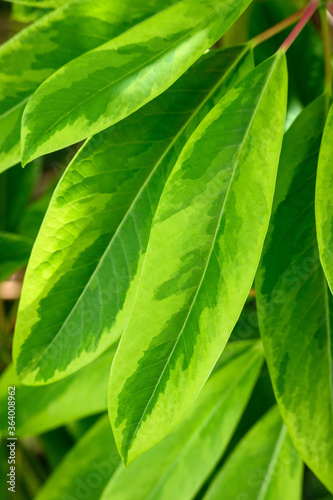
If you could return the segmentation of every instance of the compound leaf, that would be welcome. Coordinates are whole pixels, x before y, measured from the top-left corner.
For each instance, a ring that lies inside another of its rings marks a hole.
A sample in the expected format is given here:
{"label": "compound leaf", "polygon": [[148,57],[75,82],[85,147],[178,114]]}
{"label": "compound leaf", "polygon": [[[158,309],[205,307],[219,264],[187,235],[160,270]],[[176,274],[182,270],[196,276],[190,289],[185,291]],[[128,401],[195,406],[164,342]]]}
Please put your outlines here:
{"label": "compound leaf", "polygon": [[134,305],[111,370],[110,387],[110,416],[117,445],[125,462],[130,462],[144,451],[162,439],[185,414],[207,378],[225,345],[233,327],[238,319],[254,278],[269,220],[285,119],[287,78],[284,54],[278,54],[255,69],[222,99],[199,125],[184,148],[166,184],[155,215]]}
{"label": "compound leaf", "polygon": [[126,117],[167,89],[171,85],[230,27],[252,0],[182,0],[116,38],[85,54],[63,67],[38,88],[27,105],[22,120],[22,160],[23,164],[43,154],[57,150],[86,138],[103,130]]}
{"label": "compound leaf", "polygon": [[304,461],[328,488],[333,490],[333,441],[332,336],[331,320],[333,301],[319,260],[316,236],[314,202],[317,161],[325,118],[325,98],[320,98],[302,112],[286,134],[281,157],[273,213],[256,282],[259,323],[269,369],[280,411],[295,445]]}

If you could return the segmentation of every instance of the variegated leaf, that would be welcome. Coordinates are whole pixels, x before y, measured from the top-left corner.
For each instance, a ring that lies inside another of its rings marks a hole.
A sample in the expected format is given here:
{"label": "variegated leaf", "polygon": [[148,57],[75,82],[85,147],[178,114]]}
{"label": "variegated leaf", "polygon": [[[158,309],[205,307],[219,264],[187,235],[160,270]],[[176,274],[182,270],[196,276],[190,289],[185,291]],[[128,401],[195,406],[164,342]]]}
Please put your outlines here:
{"label": "variegated leaf", "polygon": [[196,129],[183,150],[165,186],[154,220],[134,305],[111,370],[110,387],[110,416],[117,444],[125,462],[130,462],[144,451],[163,438],[185,414],[207,378],[223,348],[240,314],[254,278],[269,220],[285,119],[287,86],[285,56],[279,53],[254,70],[222,99]]}
{"label": "variegated leaf", "polygon": [[23,164],[43,154],[57,150],[86,138],[101,131],[123,119],[160,94],[173,84],[198,58],[218,40],[240,15],[252,0],[182,0],[116,38],[87,53],[63,67],[38,88],[27,105],[22,120],[22,160]]}
{"label": "variegated leaf", "polygon": [[94,137],[82,148],[67,170],[56,191],[36,242],[26,275],[19,310],[14,340],[14,359],[17,370],[25,383],[36,384],[49,383],[66,376],[94,359],[120,336],[126,324],[147,244],[153,216],[166,179],[174,166],[182,147],[200,121],[234,83],[252,68],[252,58],[244,47],[209,52],[163,95],[121,123]]}
{"label": "variegated leaf", "polygon": [[41,83],[59,68],[86,52],[101,45],[167,6],[172,4],[176,0],[144,0],[114,0],[110,2],[103,0],[77,0],[45,16],[24,30],[4,44],[0,46],[0,64],[3,70],[0,82],[0,172],[12,166],[20,161],[20,138],[21,120],[24,109],[31,96]]}

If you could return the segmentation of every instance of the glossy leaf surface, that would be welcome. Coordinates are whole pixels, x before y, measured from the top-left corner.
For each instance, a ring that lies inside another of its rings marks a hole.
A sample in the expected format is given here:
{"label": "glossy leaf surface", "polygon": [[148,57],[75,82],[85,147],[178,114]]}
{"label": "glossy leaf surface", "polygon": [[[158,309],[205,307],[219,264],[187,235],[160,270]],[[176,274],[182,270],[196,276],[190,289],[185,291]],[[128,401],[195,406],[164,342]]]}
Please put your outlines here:
{"label": "glossy leaf surface", "polygon": [[222,99],[199,125],[185,146],[165,186],[154,220],[135,302],[111,370],[110,387],[110,416],[117,445],[125,461],[131,461],[166,435],[185,414],[202,387],[222,351],[239,316],[250,289],[258,263],[269,220],[285,117],[287,80],[284,55],[278,55],[255,69]]}
{"label": "glossy leaf surface", "polygon": [[23,164],[43,154],[57,150],[84,139],[105,129],[123,119],[160,94],[173,84],[199,57],[217,41],[247,7],[251,0],[182,0],[111,41],[104,44],[65,66],[40,86],[31,99],[25,110],[22,121],[22,160]]}
{"label": "glossy leaf surface", "polygon": [[41,83],[59,68],[86,52],[101,45],[172,3],[172,0],[147,0],[143,3],[139,0],[114,0],[110,2],[103,0],[77,0],[45,16],[32,25],[28,27],[0,47],[0,66],[4,69],[0,83],[0,172],[20,161],[20,134],[21,120],[24,108],[30,97]]}
{"label": "glossy leaf surface", "polygon": [[121,123],[94,137],[82,148],[67,170],[56,190],[33,251],[26,275],[14,339],[14,359],[19,373],[30,383],[45,383],[64,377],[92,360],[120,336],[125,326],[130,310],[149,236],[152,221],[163,186],[186,141],[200,121],[234,83],[252,68],[252,58],[244,55],[244,47],[222,51],[212,51],[205,56],[164,94]]}
{"label": "glossy leaf surface", "polygon": [[332,166],[333,146],[333,106],[332,106],[327,119],[321,145],[318,166],[318,170],[316,186],[316,206],[315,204],[317,233],[320,257],[331,291],[333,292],[333,206],[332,202],[333,188],[333,170]]}
{"label": "glossy leaf surface", "polygon": [[168,500],[172,498],[180,498],[184,500],[191,500],[212,471],[225,449],[235,429],[252,391],[263,361],[262,348],[258,342],[235,342],[221,358],[221,364],[218,371],[212,375],[185,419],[161,442],[139,458],[128,468],[122,465],[107,486],[101,500],[123,500],[133,498],[137,500]]}
{"label": "glossy leaf surface", "polygon": [[205,496],[203,500],[233,500],[237,499],[258,500],[300,500],[302,488],[302,462],[292,443],[291,439],[276,407],[266,414],[247,434],[233,452],[219,473]]}
{"label": "glossy leaf surface", "polygon": [[318,155],[325,118],[325,101],[322,97],[304,110],[286,134],[282,152],[272,218],[256,283],[259,323],[271,377],[282,416],[288,428],[297,449],[305,462],[329,489],[333,489],[333,477],[332,472],[333,450],[332,333],[331,323],[332,299],[319,260],[315,226],[314,199]]}
{"label": "glossy leaf surface", "polygon": [[[5,433],[8,426],[7,413],[7,394],[8,386],[16,386],[16,403],[18,410],[16,416],[16,436],[36,435],[88,416],[107,410],[107,390],[110,368],[115,351],[113,347],[88,366],[64,380],[55,383],[46,387],[30,387],[21,385],[12,365],[2,375],[0,381],[0,431]],[[82,397],[82,388],[84,388],[84,397]]]}

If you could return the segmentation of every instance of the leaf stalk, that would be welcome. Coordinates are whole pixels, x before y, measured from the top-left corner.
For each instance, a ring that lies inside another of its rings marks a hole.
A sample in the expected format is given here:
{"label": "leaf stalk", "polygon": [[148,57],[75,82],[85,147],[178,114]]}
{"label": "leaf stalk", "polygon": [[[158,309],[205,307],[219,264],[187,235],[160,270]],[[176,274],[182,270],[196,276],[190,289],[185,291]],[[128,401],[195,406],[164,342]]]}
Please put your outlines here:
{"label": "leaf stalk", "polygon": [[301,32],[313,15],[319,6],[320,0],[311,0],[299,21],[295,27],[286,39],[282,44],[279,50],[286,52]]}

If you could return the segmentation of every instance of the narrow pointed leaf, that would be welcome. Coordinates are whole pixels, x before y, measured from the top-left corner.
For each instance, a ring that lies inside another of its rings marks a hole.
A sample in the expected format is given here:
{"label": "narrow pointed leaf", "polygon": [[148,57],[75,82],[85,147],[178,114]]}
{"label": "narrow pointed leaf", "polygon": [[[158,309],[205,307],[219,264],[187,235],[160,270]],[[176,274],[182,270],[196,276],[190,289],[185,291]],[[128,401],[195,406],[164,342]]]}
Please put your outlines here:
{"label": "narrow pointed leaf", "polygon": [[14,339],[14,360],[18,372],[27,384],[44,384],[62,378],[88,363],[119,338],[125,326],[130,310],[149,236],[153,216],[165,182],[185,142],[200,121],[234,83],[252,68],[252,59],[244,47],[209,52],[163,95],[121,123],[99,134],[86,143],[67,170],[56,190],[35,245],[25,278]]}
{"label": "narrow pointed leaf", "polygon": [[90,500],[99,500],[105,485],[115,472],[120,464],[121,460],[117,451],[107,417],[102,417],[78,442],[70,451],[48,480],[35,498],[35,500],[71,500],[83,498]]}
{"label": "narrow pointed leaf", "polygon": [[305,462],[327,487],[333,491],[333,402],[332,379],[332,336],[331,319],[333,302],[319,261],[315,222],[314,203],[317,161],[325,117],[325,98],[320,98],[303,111],[286,134],[282,152],[272,218],[256,283],[259,323],[269,369],[280,411],[296,447]]}
{"label": "narrow pointed leaf", "polygon": [[[219,372],[212,377],[192,411],[187,425],[183,425],[159,447],[143,457],[130,469],[125,469],[122,465],[116,473],[121,458],[115,447],[108,418],[102,418],[78,443],[52,475],[39,493],[38,500],[69,499],[78,497],[82,494],[90,492],[89,499],[99,499],[103,486],[109,481],[106,498],[110,490],[115,491],[114,500],[118,498],[120,486],[122,498],[133,498],[145,500],[149,498],[167,498],[167,492],[176,487],[183,500],[190,498],[203,481],[223,451],[236,425],[249,397],[263,361],[262,348],[252,342],[236,342],[222,358]],[[21,393],[27,390],[33,391],[30,395],[35,403],[46,388],[37,388],[19,387],[17,404],[23,405],[23,416],[27,417],[27,397],[24,401]],[[103,371],[107,378],[109,370],[95,364],[91,365],[90,374]],[[185,483],[183,479],[184,467],[191,470],[191,479]],[[70,410],[78,404],[75,395],[75,389],[72,385],[72,397]],[[47,401],[42,397],[44,405],[52,410],[53,406],[49,407]],[[207,440],[206,437],[211,431],[214,439]],[[7,376],[1,385],[3,386],[11,379]],[[53,385],[61,390],[60,385],[66,381]],[[114,472],[117,476],[113,482],[111,477]],[[81,382],[85,386],[86,380],[82,378]],[[98,387],[96,378],[93,383]],[[91,393],[85,395],[90,399]],[[54,393],[49,385],[48,390]],[[34,427],[29,427],[34,433]]]}
{"label": "narrow pointed leaf", "polygon": [[63,6],[63,5],[68,3],[72,0],[5,0],[11,3],[26,6],[37,7],[43,9],[53,8],[57,8]]}
{"label": "narrow pointed leaf", "polygon": [[163,441],[141,456],[128,468],[122,465],[110,481],[100,500],[120,500],[134,498],[138,500],[168,500],[172,498],[191,500],[195,495],[214,468],[225,449],[235,429],[252,391],[263,361],[262,348],[258,342],[237,342],[230,346],[230,353],[226,356],[222,356],[220,369],[211,376],[188,415]]}
{"label": "narrow pointed leaf", "polygon": [[16,436],[37,435],[90,415],[94,415],[107,409],[107,390],[110,367],[115,351],[115,347],[111,347],[91,364],[66,379],[44,387],[31,387],[21,385],[15,372],[14,368],[11,364],[2,375],[0,381],[0,432],[6,434],[8,426],[7,401],[9,386],[16,386],[16,403],[18,410],[16,416]]}
{"label": "narrow pointed leaf", "polygon": [[165,186],[154,220],[134,305],[111,370],[110,387],[110,416],[117,444],[125,461],[129,462],[163,438],[185,414],[213,368],[240,314],[254,278],[269,220],[285,118],[287,77],[284,55],[279,54],[255,69],[220,101],[195,130],[182,152]]}
{"label": "narrow pointed leaf", "polygon": [[316,199],[315,204],[316,218],[316,222],[320,259],[327,278],[330,289],[333,294],[333,206],[332,202],[333,184],[333,171],[332,167],[333,157],[333,106],[332,106],[327,119],[321,145],[318,166],[318,170],[316,186]]}
{"label": "narrow pointed leaf", "polygon": [[183,0],[116,38],[66,65],[39,87],[27,105],[22,120],[22,160],[23,164],[43,154],[57,150],[86,138],[103,130],[129,115],[170,87],[202,54],[214,44],[233,23],[249,4],[251,0]]}
{"label": "narrow pointed leaf", "polygon": [[167,6],[173,3],[173,0],[145,0],[144,6],[140,0],[114,0],[110,2],[103,0],[77,0],[45,16],[29,27],[25,29],[0,47],[0,65],[3,69],[2,77],[0,83],[0,172],[20,161],[20,136],[21,120],[24,108],[30,97],[42,82],[59,68],[82,54],[99,46]]}
{"label": "narrow pointed leaf", "polygon": [[206,494],[203,500],[233,500],[237,499],[256,500],[300,500],[302,492],[302,462],[294,446],[276,407],[274,407],[251,429],[236,448],[219,473]]}

